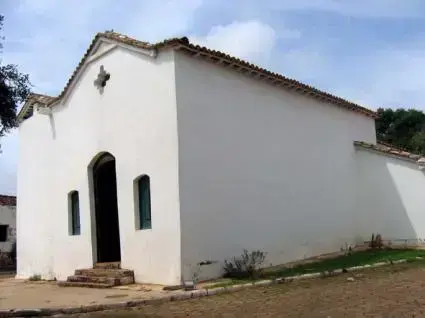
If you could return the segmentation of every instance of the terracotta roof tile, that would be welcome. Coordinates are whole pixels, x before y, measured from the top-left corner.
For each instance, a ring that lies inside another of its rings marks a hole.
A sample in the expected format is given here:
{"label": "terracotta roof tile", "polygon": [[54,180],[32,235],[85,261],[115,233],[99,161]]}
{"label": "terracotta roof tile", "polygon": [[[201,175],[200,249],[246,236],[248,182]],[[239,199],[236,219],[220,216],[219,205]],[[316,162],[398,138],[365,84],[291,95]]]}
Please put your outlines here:
{"label": "terracotta roof tile", "polygon": [[221,52],[203,47],[190,43],[187,37],[167,39],[158,43],[152,44],[134,39],[119,33],[109,31],[96,34],[87,50],[61,92],[57,97],[48,97],[47,105],[51,106],[53,104],[64,96],[70,85],[85,62],[98,40],[102,38],[110,40],[137,48],[152,50],[172,49],[181,51],[198,58],[202,58],[214,63],[220,63],[221,66],[229,66],[236,71],[259,78],[268,82],[273,85],[279,86],[316,99],[374,118],[377,118],[377,113],[362,106],[320,90],[313,87],[262,68],[248,62]]}
{"label": "terracotta roof tile", "polygon": [[20,111],[18,115],[18,119],[26,119],[32,116],[33,112],[34,105],[38,104],[47,105],[51,104],[53,102],[58,99],[57,97],[53,97],[51,96],[33,93],[28,96],[28,97],[25,104]]}
{"label": "terracotta roof tile", "polygon": [[405,150],[394,147],[386,143],[381,143],[379,142],[376,144],[367,143],[362,141],[354,141],[354,145],[358,147],[369,149],[382,153],[391,155],[400,158],[416,162],[422,165],[425,161],[425,157],[422,157],[421,155],[408,152]]}
{"label": "terracotta roof tile", "polygon": [[34,103],[38,103],[46,105],[57,99],[57,97],[48,96],[48,95],[37,94],[33,93],[32,95],[31,93],[28,99]]}
{"label": "terracotta roof tile", "polygon": [[0,193],[0,206],[16,206],[16,198],[15,196],[5,195],[1,195]]}

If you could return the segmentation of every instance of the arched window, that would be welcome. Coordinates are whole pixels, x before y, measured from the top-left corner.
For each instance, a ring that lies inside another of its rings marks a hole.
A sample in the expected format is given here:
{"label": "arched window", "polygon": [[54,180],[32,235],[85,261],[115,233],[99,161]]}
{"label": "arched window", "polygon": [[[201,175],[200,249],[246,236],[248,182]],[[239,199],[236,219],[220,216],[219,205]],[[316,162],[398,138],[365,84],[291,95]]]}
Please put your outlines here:
{"label": "arched window", "polygon": [[80,214],[79,199],[79,195],[78,191],[71,191],[68,196],[69,206],[69,234],[72,235],[80,235],[81,231],[80,226]]}
{"label": "arched window", "polygon": [[150,179],[148,175],[143,175],[135,180],[136,194],[136,198],[137,198],[136,202],[138,207],[136,217],[136,229],[152,229],[151,210],[150,183]]}

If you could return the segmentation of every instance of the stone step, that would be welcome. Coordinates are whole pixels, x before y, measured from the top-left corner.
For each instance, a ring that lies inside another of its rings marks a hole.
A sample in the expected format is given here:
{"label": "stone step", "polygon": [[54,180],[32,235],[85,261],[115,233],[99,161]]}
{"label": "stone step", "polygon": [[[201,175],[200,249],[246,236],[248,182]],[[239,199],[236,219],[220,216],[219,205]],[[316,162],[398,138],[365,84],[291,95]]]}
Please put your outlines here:
{"label": "stone step", "polygon": [[99,276],[95,276],[75,275],[71,275],[73,276],[69,276],[67,280],[69,282],[83,282],[100,283],[115,284],[115,277]]}
{"label": "stone step", "polygon": [[133,277],[135,273],[131,270],[119,269],[102,269],[96,268],[94,269],[79,269],[75,270],[75,275],[82,276],[104,277],[117,277],[117,278],[130,276]]}
{"label": "stone step", "polygon": [[67,281],[63,281],[59,282],[59,286],[80,287],[103,288],[107,288],[115,286],[124,285],[134,284],[134,272],[131,270],[120,269],[120,262],[115,262],[111,263],[97,263],[94,268],[86,269],[79,269],[75,270],[75,275],[69,276]]}
{"label": "stone step", "polygon": [[104,263],[96,263],[94,266],[95,269],[121,269],[121,267],[120,262],[106,262]]}
{"label": "stone step", "polygon": [[134,282],[134,276],[113,277],[103,276],[92,276],[76,275],[72,275],[74,276],[69,276],[67,280],[69,282],[83,282],[96,283],[100,283],[111,284],[115,286],[122,285],[133,284]]}
{"label": "stone step", "polygon": [[59,281],[58,284],[59,286],[64,287],[76,287],[95,288],[110,288],[114,286],[113,284],[103,283],[82,282],[75,282],[63,281]]}

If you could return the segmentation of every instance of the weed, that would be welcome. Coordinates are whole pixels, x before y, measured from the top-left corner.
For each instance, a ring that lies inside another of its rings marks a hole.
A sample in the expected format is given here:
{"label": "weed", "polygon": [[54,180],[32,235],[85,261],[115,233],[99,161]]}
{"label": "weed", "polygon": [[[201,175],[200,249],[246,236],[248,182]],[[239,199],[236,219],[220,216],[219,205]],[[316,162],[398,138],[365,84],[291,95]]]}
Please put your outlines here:
{"label": "weed", "polygon": [[264,262],[266,257],[266,253],[259,250],[255,251],[249,252],[245,249],[240,257],[235,257],[230,261],[225,260],[224,267],[225,277],[234,278],[245,278],[256,279],[261,277],[262,271],[261,267]]}
{"label": "weed", "polygon": [[41,279],[41,275],[34,275],[30,277],[29,276],[29,281],[40,281]]}

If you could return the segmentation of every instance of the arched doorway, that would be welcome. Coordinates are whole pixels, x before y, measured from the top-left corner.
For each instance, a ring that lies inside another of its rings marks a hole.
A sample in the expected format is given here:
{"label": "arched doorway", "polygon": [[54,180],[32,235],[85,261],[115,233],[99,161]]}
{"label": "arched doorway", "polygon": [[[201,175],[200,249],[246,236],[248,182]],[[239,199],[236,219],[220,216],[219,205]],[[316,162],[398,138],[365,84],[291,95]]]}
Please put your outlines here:
{"label": "arched doorway", "polygon": [[119,224],[117,198],[116,171],[115,158],[111,153],[103,153],[95,162],[92,169],[93,177],[93,183],[96,232],[97,262],[117,262],[121,260],[120,249],[120,243]]}

